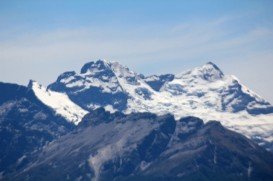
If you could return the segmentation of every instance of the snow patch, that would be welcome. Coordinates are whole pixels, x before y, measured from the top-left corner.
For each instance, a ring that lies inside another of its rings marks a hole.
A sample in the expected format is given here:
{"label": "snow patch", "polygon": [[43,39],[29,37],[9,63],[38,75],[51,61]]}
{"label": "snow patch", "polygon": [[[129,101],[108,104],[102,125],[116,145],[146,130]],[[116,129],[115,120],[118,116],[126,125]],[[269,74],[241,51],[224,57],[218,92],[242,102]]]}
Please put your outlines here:
{"label": "snow patch", "polygon": [[46,88],[36,82],[32,82],[32,87],[31,87],[35,94],[37,98],[43,102],[46,105],[52,108],[56,113],[57,114],[62,116],[69,121],[77,125],[88,112],[80,107],[70,100],[68,96],[67,95],[62,93],[56,92],[50,90],[46,90]]}

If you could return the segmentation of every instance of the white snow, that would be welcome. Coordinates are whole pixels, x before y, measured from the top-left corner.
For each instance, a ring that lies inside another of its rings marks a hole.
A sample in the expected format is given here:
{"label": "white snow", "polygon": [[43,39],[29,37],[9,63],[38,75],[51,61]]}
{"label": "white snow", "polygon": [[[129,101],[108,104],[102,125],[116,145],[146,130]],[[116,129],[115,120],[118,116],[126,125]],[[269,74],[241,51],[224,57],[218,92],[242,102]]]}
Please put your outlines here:
{"label": "white snow", "polygon": [[153,76],[149,76],[144,79],[147,81],[154,81],[159,80],[159,77],[155,75],[151,75]]}
{"label": "white snow", "polygon": [[[201,118],[206,122],[210,120],[218,120],[226,127],[243,134],[250,138],[261,138],[261,142],[273,142],[273,114],[250,115],[245,109],[262,108],[266,108],[271,105],[261,104],[267,102],[259,96],[244,85],[233,75],[225,75],[216,67],[212,63],[208,63],[203,66],[192,69],[176,75],[172,81],[165,83],[163,87],[158,91],[153,90],[139,75],[128,68],[119,64],[118,62],[110,62],[103,60],[102,62],[105,66],[107,70],[113,73],[110,77],[104,76],[102,78],[95,76],[103,71],[97,64],[93,64],[87,72],[83,74],[77,74],[72,78],[66,78],[68,82],[65,86],[70,87],[80,87],[80,91],[94,87],[100,88],[102,92],[114,93],[121,92],[128,94],[129,98],[127,102],[127,108],[123,113],[140,112],[150,112],[158,114],[163,114],[170,113],[175,115],[176,119],[187,116],[195,116]],[[235,107],[242,104],[241,97],[236,94],[237,89],[255,99],[247,104],[244,110],[237,112]],[[144,94],[138,92],[137,90],[145,90],[150,93],[150,98],[146,99]],[[112,105],[106,105],[104,108],[112,112],[116,111]],[[101,106],[90,102],[89,107],[96,108]],[[158,76],[150,76],[147,80],[157,80]],[[75,77],[82,77],[80,80]]]}
{"label": "white snow", "polygon": [[108,76],[102,75],[104,76],[99,76],[99,74],[103,72],[111,69],[107,62],[106,61],[100,60],[101,61],[105,63],[106,69],[100,69],[99,65],[95,64],[91,65],[87,71],[88,72],[82,73],[75,73],[75,75],[70,75],[72,76],[62,78],[59,82],[64,83],[67,88],[76,88],[78,93],[79,92],[80,92],[90,88],[91,87],[95,87],[100,88],[102,92],[107,93],[114,93],[121,92],[122,90],[118,83],[117,77],[113,76]]}
{"label": "white snow", "polygon": [[32,82],[32,89],[39,100],[40,100],[46,105],[53,109],[56,113],[57,114],[62,116],[69,121],[77,125],[80,122],[84,115],[88,113],[86,110],[84,110],[73,102],[71,101],[67,95],[62,93],[56,92],[50,90],[46,90],[46,88],[40,85],[36,82]]}
{"label": "white snow", "polygon": [[105,110],[111,112],[109,113],[113,113],[117,111],[118,110],[114,109],[112,105],[108,105],[104,107]]}
{"label": "white snow", "polygon": [[[240,83],[237,78],[233,76],[223,75],[211,68],[211,65],[206,65],[178,75],[176,75],[174,80],[165,84],[159,92],[149,89],[152,93],[152,99],[150,100],[141,99],[141,97],[131,96],[135,98],[128,100],[128,107],[125,113],[136,112],[151,112],[162,115],[163,114],[170,113],[175,115],[176,119],[187,116],[195,116],[201,118],[206,122],[210,120],[216,120],[221,122],[225,126],[230,129],[241,133],[250,138],[260,137],[262,142],[273,142],[273,114],[250,115],[246,110],[234,113],[232,105],[236,105],[241,103],[235,94],[229,92],[230,88],[229,87],[239,83],[242,87],[242,91],[257,100],[252,102],[246,107],[255,107],[255,108],[267,106],[256,103],[264,101],[261,97]],[[212,71],[211,78],[210,80],[205,80],[202,75],[204,71],[205,68],[206,73],[211,74],[207,71]],[[228,103],[226,109],[223,111],[222,102]],[[146,87],[145,82],[141,86]]]}

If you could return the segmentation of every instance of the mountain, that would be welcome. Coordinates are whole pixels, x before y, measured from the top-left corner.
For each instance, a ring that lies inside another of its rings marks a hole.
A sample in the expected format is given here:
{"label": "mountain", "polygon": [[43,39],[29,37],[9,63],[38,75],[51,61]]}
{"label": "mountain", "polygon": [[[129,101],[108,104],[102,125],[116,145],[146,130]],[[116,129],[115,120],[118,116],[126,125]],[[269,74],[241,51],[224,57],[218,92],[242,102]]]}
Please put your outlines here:
{"label": "mountain", "polygon": [[219,122],[211,121],[205,124],[201,119],[194,117],[187,117],[177,120],[170,114],[160,116],[150,113],[134,113],[126,115],[118,112],[112,114],[101,108],[87,114],[79,124],[78,129],[45,146],[40,152],[37,152],[28,158],[29,162],[18,165],[14,172],[10,174],[8,178],[12,180],[20,180],[24,178],[28,180],[101,180],[215,180],[273,180],[273,154],[260,147],[252,141],[237,133],[224,128]]}
{"label": "mountain", "polygon": [[163,90],[172,94],[176,96],[180,96],[182,98],[190,97],[192,102],[197,102],[197,99],[201,99],[205,107],[211,107],[216,110],[229,112],[236,113],[242,111],[248,111],[246,112],[253,115],[273,113],[273,108],[270,103],[266,101],[245,86],[241,84],[237,78],[233,76],[224,75],[222,71],[213,63],[210,62],[205,65],[194,69],[180,74],[175,77],[172,81],[165,84]]}
{"label": "mountain", "polygon": [[110,66],[103,61],[100,60],[96,62],[91,62],[84,65],[78,75],[76,72],[66,72],[60,75],[55,83],[48,86],[48,89],[55,91],[60,92],[66,93],[73,101],[83,108],[90,110],[103,106],[104,107],[108,107],[113,109],[124,110],[126,107],[128,97],[126,93],[124,93],[116,75],[113,71]]}
{"label": "mountain", "polygon": [[30,81],[28,87],[12,84],[0,83],[0,147],[0,179],[15,180],[65,180],[187,180],[273,180],[273,107],[264,99],[241,83],[235,76],[225,74],[214,64],[210,62],[202,66],[174,75],[170,74],[145,76],[134,72],[119,63],[102,60],[86,63],[78,74],[73,70],[60,75],[57,80],[46,88],[34,81]]}
{"label": "mountain", "polygon": [[32,90],[28,87],[0,82],[0,149],[0,178],[6,172],[10,171],[11,167],[17,164],[24,162],[26,157],[34,151],[39,149],[49,142],[71,131],[75,126],[67,121],[61,116],[56,115],[54,110],[45,105],[37,98]]}
{"label": "mountain", "polygon": [[[144,111],[145,109],[149,111],[152,109],[145,102],[156,104],[155,110],[161,105],[157,104],[172,104],[179,107],[184,108],[188,106],[191,109],[198,106],[198,108],[208,108],[217,111],[222,111],[234,113],[245,111],[252,115],[266,114],[273,113],[273,108],[269,103],[240,83],[238,79],[233,76],[224,75],[222,71],[214,64],[210,62],[201,67],[196,68],[177,75],[168,74],[157,76],[155,75],[146,77],[133,72],[116,62],[109,62],[102,60],[88,63],[83,66],[79,74],[75,72],[65,72],[58,77],[57,81],[49,85],[47,88],[53,91],[66,93],[73,101],[85,109],[90,110],[100,107],[112,108],[113,110],[124,111]],[[185,101],[178,104],[172,98],[183,98]],[[141,103],[138,106],[134,103]]]}
{"label": "mountain", "polygon": [[163,85],[167,82],[172,81],[174,79],[174,75],[172,74],[165,74],[163,75],[158,75],[160,76],[156,75],[148,76],[147,77],[143,76],[142,77],[147,84],[156,91],[159,91]]}
{"label": "mountain", "polygon": [[60,115],[70,122],[71,122],[77,125],[88,112],[70,100],[68,96],[65,94],[59,92],[55,92],[50,90],[48,90],[41,85],[34,81],[30,81],[28,87],[33,90],[34,93],[36,97],[46,105],[52,108],[56,113],[56,114]]}
{"label": "mountain", "polygon": [[[112,112],[119,111],[128,114],[134,112],[151,112],[160,115],[169,113],[174,114],[176,119],[188,116],[193,116],[201,118],[206,122],[210,120],[219,120],[225,126],[230,129],[241,133],[255,141],[269,150],[273,150],[273,106],[267,101],[241,83],[234,75],[225,75],[216,65],[211,62],[199,67],[181,73],[176,75],[171,74],[146,76],[136,73],[116,62],[110,62],[103,60],[99,60],[90,62],[84,65],[79,73],[72,71],[61,74],[56,81],[47,87],[48,91],[58,92],[67,95],[69,99],[79,106],[84,110],[90,111],[102,106],[107,110]],[[70,112],[77,112],[71,108]]]}

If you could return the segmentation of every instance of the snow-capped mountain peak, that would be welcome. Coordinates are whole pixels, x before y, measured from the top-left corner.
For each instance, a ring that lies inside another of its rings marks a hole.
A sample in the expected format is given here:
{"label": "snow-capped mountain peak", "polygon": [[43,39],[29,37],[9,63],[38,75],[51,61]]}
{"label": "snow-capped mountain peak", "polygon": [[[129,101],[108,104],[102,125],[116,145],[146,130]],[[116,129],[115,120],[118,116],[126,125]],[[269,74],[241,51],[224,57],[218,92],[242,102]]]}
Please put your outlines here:
{"label": "snow-capped mountain peak", "polygon": [[197,79],[199,78],[200,79],[207,81],[215,81],[223,78],[224,76],[223,72],[220,70],[218,66],[211,62],[209,62],[204,65],[200,67],[197,67],[191,70],[189,70],[180,74],[176,75],[177,78],[186,79],[190,78]]}
{"label": "snow-capped mountain peak", "polygon": [[[150,112],[158,114],[172,113],[177,118],[188,116],[195,116],[205,120],[220,120],[224,125],[245,135],[251,138],[259,136],[263,138],[259,143],[265,143],[273,137],[269,132],[265,133],[264,129],[268,129],[273,130],[273,125],[267,121],[273,118],[273,108],[269,103],[245,86],[236,78],[230,75],[225,75],[214,63],[210,62],[177,75],[168,74],[164,75],[146,77],[133,71],[117,62],[111,62],[103,60],[98,60],[84,65],[80,73],[72,71],[63,73],[58,77],[57,81],[47,87],[52,91],[64,93],[74,102],[81,107],[87,110],[93,110],[99,107],[103,107],[110,112],[119,111],[126,113],[137,112]],[[254,129],[257,124],[261,125],[259,130]],[[249,122],[246,125],[245,121]]]}
{"label": "snow-capped mountain peak", "polygon": [[132,76],[136,76],[137,74],[129,69],[128,67],[122,65],[118,62],[114,61],[115,62],[109,62],[109,64],[112,70],[113,71],[118,75],[116,76],[123,77]]}
{"label": "snow-capped mountain peak", "polygon": [[[272,106],[253,92],[239,82],[234,76],[226,75],[213,63],[209,62],[204,65],[174,76],[170,74],[159,76],[155,76],[145,77],[132,71],[128,68],[116,62],[112,62],[103,60],[98,60],[85,64],[82,68],[80,74],[73,71],[62,73],[58,78],[56,82],[48,86],[50,90],[67,93],[70,99],[86,109],[93,109],[99,107],[111,108],[112,110],[127,111],[138,111],[143,110],[150,111],[150,105],[154,105],[153,109],[157,110],[161,104],[166,104],[175,105],[185,110],[184,106],[196,109],[201,107],[218,111],[237,112],[245,110],[252,114],[267,113],[272,112]],[[177,101],[178,98],[185,101]],[[155,104],[150,104],[152,100]],[[174,112],[168,108],[171,113]]]}
{"label": "snow-capped mountain peak", "polygon": [[99,59],[100,60],[94,61],[92,61],[85,64],[81,69],[80,73],[83,74],[88,73],[92,73],[100,71],[103,71],[107,69],[110,69],[109,64],[111,63],[109,62],[108,61]]}
{"label": "snow-capped mountain peak", "polygon": [[99,59],[99,60],[89,62],[84,65],[81,69],[80,74],[89,74],[93,75],[99,72],[109,71],[116,74],[117,76],[121,77],[125,77],[131,75],[136,75],[133,71],[129,70],[129,68],[120,64],[119,62],[113,61],[108,61],[103,59]]}

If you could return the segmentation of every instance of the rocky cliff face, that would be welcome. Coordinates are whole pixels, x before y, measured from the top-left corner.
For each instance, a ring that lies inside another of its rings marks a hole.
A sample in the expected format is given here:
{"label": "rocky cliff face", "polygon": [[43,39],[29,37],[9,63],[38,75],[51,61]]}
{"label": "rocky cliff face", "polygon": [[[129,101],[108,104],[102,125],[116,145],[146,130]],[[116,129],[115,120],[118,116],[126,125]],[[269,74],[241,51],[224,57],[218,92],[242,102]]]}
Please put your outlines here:
{"label": "rocky cliff face", "polygon": [[55,115],[54,111],[46,106],[38,99],[37,99],[32,90],[26,87],[13,84],[0,83],[0,149],[0,172],[3,173],[9,171],[11,166],[24,162],[26,157],[32,152],[40,148],[47,143],[67,133],[73,129],[74,125],[67,122],[63,117]]}
{"label": "rocky cliff face", "polygon": [[159,116],[149,113],[135,113],[127,115],[119,113],[111,114],[102,109],[98,109],[88,114],[79,125],[77,130],[66,135],[46,146],[42,151],[31,156],[28,163],[21,166],[15,173],[10,175],[11,179],[19,180],[24,177],[30,180],[35,180],[40,179],[47,180],[51,179],[86,180],[159,180],[161,179],[182,180],[272,180],[273,176],[273,155],[260,147],[252,141],[241,135],[225,128],[218,122],[213,121],[205,124],[201,119],[193,117],[187,117],[176,121],[172,115]]}

